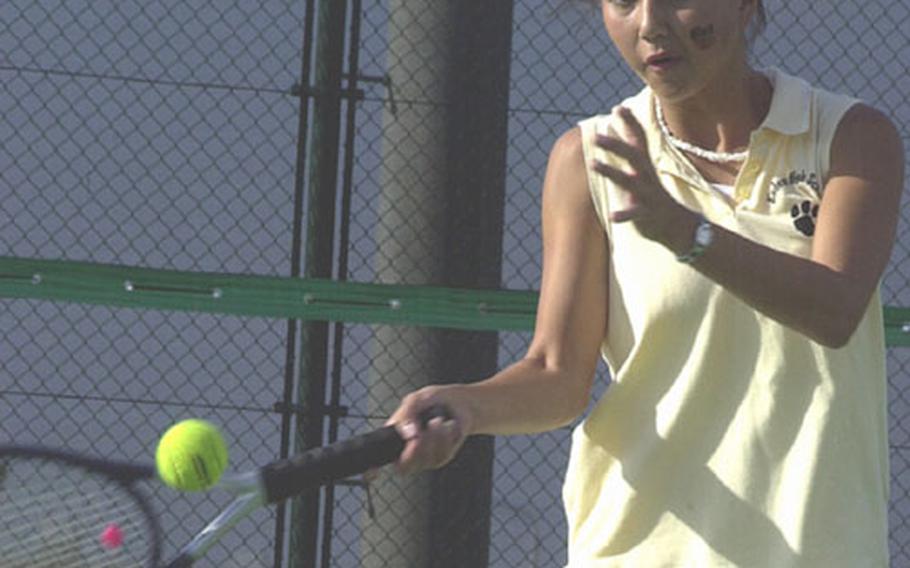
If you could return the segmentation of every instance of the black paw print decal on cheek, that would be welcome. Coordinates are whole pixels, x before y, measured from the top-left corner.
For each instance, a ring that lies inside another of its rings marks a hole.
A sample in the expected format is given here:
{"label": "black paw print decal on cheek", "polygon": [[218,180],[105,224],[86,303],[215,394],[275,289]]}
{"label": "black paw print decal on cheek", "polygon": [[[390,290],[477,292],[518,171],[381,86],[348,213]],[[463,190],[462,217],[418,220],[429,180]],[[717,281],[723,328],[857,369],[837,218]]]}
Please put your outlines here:
{"label": "black paw print decal on cheek", "polygon": [[805,236],[810,237],[814,235],[819,206],[809,201],[803,201],[798,205],[794,205],[791,210],[791,215],[795,228]]}

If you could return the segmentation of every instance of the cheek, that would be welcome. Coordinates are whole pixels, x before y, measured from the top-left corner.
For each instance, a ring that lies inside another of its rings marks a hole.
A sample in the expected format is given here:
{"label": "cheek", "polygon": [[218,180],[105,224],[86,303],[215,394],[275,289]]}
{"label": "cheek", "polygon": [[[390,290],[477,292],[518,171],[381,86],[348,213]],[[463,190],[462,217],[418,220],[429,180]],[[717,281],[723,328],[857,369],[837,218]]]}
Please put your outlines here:
{"label": "cheek", "polygon": [[694,46],[701,50],[708,50],[714,47],[717,42],[717,35],[715,31],[715,27],[713,23],[708,22],[691,27],[689,33],[689,38]]}
{"label": "cheek", "polygon": [[631,64],[636,56],[636,32],[631,28],[627,26],[623,26],[622,23],[610,20],[605,18],[606,29],[613,44],[623,58],[625,60]]}

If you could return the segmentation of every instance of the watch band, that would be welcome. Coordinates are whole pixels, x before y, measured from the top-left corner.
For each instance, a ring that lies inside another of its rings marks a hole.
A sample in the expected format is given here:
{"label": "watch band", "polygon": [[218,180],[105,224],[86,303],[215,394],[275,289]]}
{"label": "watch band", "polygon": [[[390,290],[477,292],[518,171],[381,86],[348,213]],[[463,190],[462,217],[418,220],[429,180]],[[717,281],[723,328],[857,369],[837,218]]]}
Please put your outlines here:
{"label": "watch band", "polygon": [[713,229],[713,225],[699,214],[699,221],[695,230],[692,247],[688,252],[677,256],[677,261],[687,264],[691,263],[703,254],[713,241],[714,234]]}

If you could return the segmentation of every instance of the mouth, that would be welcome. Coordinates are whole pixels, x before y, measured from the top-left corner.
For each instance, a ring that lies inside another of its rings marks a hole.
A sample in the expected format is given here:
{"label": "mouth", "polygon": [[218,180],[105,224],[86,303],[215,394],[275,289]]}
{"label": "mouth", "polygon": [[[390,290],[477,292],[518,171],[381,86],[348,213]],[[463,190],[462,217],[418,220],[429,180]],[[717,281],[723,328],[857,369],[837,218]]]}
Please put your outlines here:
{"label": "mouth", "polygon": [[645,59],[646,66],[659,70],[663,70],[672,66],[680,60],[680,58],[665,52],[661,52],[654,54]]}

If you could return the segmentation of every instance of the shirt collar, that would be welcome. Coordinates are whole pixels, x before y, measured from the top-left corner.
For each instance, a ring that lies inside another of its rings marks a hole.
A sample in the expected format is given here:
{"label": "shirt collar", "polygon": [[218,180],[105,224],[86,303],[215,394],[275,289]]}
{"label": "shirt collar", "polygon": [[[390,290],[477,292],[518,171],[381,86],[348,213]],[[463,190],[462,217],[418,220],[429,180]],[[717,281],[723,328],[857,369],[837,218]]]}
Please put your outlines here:
{"label": "shirt collar", "polygon": [[[772,83],[773,89],[771,104],[767,116],[757,130],[771,129],[785,135],[798,135],[809,131],[811,106],[811,89],[808,83],[801,79],[787,74],[776,68],[770,68],[763,71]],[[660,132],[653,111],[653,93],[647,88],[632,100],[633,110],[639,110],[636,114],[649,132]]]}
{"label": "shirt collar", "polygon": [[771,81],[774,89],[770,108],[764,122],[760,125],[759,130],[766,128],[774,130],[782,134],[793,136],[805,133],[809,130],[811,106],[811,90],[809,84],[799,78],[788,75],[775,68],[771,68],[765,72]]}
{"label": "shirt collar", "polygon": [[[766,129],[775,131],[786,136],[795,136],[808,132],[810,125],[811,99],[811,88],[804,80],[789,75],[775,68],[770,68],[764,71],[773,85],[772,99],[768,114],[753,136]],[[662,136],[653,111],[653,94],[647,87],[636,97],[631,100],[633,111],[645,127],[649,140],[649,150],[657,169],[685,178],[694,183],[702,177],[689,162],[675,157],[676,153]]]}

